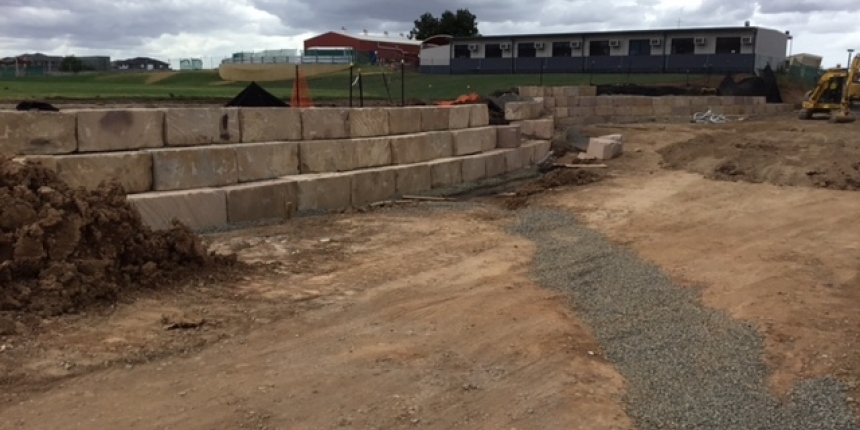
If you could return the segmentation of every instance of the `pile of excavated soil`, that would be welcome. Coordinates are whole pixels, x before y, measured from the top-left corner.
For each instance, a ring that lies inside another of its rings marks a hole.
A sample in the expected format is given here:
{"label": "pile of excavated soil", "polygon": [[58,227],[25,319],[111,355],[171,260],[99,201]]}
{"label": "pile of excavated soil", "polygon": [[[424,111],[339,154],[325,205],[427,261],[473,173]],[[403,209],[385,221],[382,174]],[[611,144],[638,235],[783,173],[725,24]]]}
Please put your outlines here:
{"label": "pile of excavated soil", "polygon": [[167,231],[154,231],[144,225],[137,210],[127,202],[123,189],[117,185],[105,185],[94,191],[71,188],[52,172],[36,164],[23,164],[0,157],[0,311],[32,313],[47,316],[78,311],[95,302],[115,300],[126,291],[169,284],[200,269],[209,269],[236,264],[235,257],[223,257],[210,254],[197,236],[187,227],[178,223]]}
{"label": "pile of excavated soil", "polygon": [[603,179],[603,175],[598,171],[574,168],[562,168],[553,170],[540,177],[540,178],[526,184],[519,188],[511,195],[506,198],[502,203],[504,207],[510,210],[514,210],[528,206],[528,200],[530,196],[541,193],[549,189],[565,186],[582,186],[597,182]]}
{"label": "pile of excavated soil", "polygon": [[[663,159],[662,167],[670,169],[688,171],[702,174],[709,179],[771,184],[785,186],[804,186],[843,190],[860,190],[860,143],[851,134],[851,129],[845,127],[828,130],[824,133],[810,132],[798,127],[793,130],[763,130],[744,133],[738,132],[724,132],[702,135],[688,141],[662,148],[659,152]],[[815,123],[814,128],[823,127]]]}

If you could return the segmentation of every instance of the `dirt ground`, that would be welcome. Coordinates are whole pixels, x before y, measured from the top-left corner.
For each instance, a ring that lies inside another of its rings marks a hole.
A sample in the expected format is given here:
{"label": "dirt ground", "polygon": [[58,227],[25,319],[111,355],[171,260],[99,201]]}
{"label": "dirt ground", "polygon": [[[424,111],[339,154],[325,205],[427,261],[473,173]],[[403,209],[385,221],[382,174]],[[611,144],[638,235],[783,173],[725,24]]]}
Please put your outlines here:
{"label": "dirt ground", "polygon": [[[849,139],[860,127],[782,118],[720,125],[658,124],[586,128],[588,135],[623,133],[626,153],[599,173],[600,180],[572,173],[580,185],[478,199],[473,205],[426,203],[360,213],[296,219],[287,224],[206,236],[210,249],[221,253],[236,252],[243,261],[261,263],[239,280],[189,280],[173,288],[139,292],[111,308],[43,320],[39,328],[0,338],[0,429],[88,428],[183,429],[403,428],[634,429],[623,408],[624,380],[601,356],[600,349],[565,298],[534,283],[528,276],[534,244],[505,232],[515,213],[505,210],[504,199],[525,198],[528,205],[563,207],[613,240],[661,266],[678,281],[703,287],[705,304],[757,323],[763,333],[773,389],[782,393],[802,377],[836,374],[860,396],[860,231],[853,222],[860,206],[856,191],[835,190],[855,177],[844,166],[860,152],[860,143]],[[743,174],[720,176],[726,161],[736,162]]]}

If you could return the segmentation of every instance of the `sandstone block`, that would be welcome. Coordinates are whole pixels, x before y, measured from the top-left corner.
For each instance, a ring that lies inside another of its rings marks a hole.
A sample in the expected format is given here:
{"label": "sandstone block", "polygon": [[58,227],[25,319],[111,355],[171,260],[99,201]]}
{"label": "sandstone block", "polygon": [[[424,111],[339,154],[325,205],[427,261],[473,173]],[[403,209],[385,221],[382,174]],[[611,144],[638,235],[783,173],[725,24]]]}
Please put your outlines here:
{"label": "sandstone block", "polygon": [[535,164],[535,151],[536,143],[530,142],[531,143],[526,143],[518,149],[519,155],[520,160],[522,161],[523,167],[527,167],[531,166]]}
{"label": "sandstone block", "polygon": [[278,178],[283,176],[299,174],[299,142],[270,142],[268,143],[246,144],[232,146],[236,152],[238,175],[238,182],[247,182]]}
{"label": "sandstone block", "polygon": [[605,96],[599,96],[595,98],[595,106],[598,107],[609,107],[613,106],[615,102],[613,96],[607,96],[603,95]]}
{"label": "sandstone block", "polygon": [[371,138],[353,139],[344,143],[353,146],[355,169],[360,169],[373,167],[386,166],[392,164],[392,158],[390,142],[388,137],[381,137],[377,138]]}
{"label": "sandstone block", "polygon": [[556,107],[574,107],[577,105],[571,106],[570,105],[571,101],[578,103],[578,99],[572,99],[568,97],[552,97],[555,99],[555,103]]}
{"label": "sandstone block", "polygon": [[192,148],[157,150],[152,151],[153,161],[153,190],[162,191],[209,187],[217,187],[238,183],[238,172],[236,151],[231,146],[220,147]]}
{"label": "sandstone block", "polygon": [[544,119],[530,120],[520,122],[522,135],[528,138],[543,139],[552,139],[554,132],[554,122],[553,118],[548,118]]}
{"label": "sandstone block", "polygon": [[487,177],[487,162],[485,154],[476,154],[478,155],[463,156],[461,162],[461,174],[462,182],[472,182],[484,179]]}
{"label": "sandstone block", "polygon": [[292,108],[240,108],[239,114],[240,118],[242,142],[246,143],[301,140],[303,136],[302,129],[301,110]]}
{"label": "sandstone block", "polygon": [[435,160],[428,163],[431,169],[432,188],[437,188],[449,186],[462,183],[461,160],[458,158],[448,158],[450,159]]}
{"label": "sandstone block", "polygon": [[441,158],[449,157],[453,155],[453,140],[451,132],[433,132],[402,136],[394,136],[390,138],[391,151],[393,164],[408,164],[421,162]]}
{"label": "sandstone block", "polygon": [[546,157],[549,152],[551,148],[551,142],[544,140],[535,140],[533,145],[534,149],[534,163],[537,163],[541,161]]}
{"label": "sandstone block", "polygon": [[165,136],[165,145],[170,146],[190,146],[229,143],[237,143],[241,141],[241,133],[238,110],[237,108],[216,108],[202,107],[200,108],[172,108],[166,109],[164,130]]}
{"label": "sandstone block", "polygon": [[504,108],[505,112],[505,119],[511,121],[525,120],[534,118],[540,115],[540,106],[537,102],[531,101],[527,101],[515,102],[511,101],[506,103]]}
{"label": "sandstone block", "polygon": [[130,195],[126,198],[139,212],[144,223],[154,229],[158,230],[169,229],[172,225],[172,220],[176,219],[193,229],[202,229],[222,226],[227,224],[227,216],[226,193],[223,189],[210,189],[206,189],[158,192]]}
{"label": "sandstone block", "polygon": [[419,163],[410,165],[398,166],[391,168],[395,173],[395,191],[397,195],[407,195],[429,190],[432,188],[432,177],[431,166],[426,163]]}
{"label": "sandstone block", "polygon": [[371,203],[386,200],[392,197],[396,194],[396,175],[394,170],[390,168],[375,168],[352,173],[351,186],[351,204],[354,206],[362,206]]}
{"label": "sandstone block", "polygon": [[406,107],[402,108],[390,108],[386,109],[389,117],[389,132],[393,135],[415,133],[421,132],[421,109],[414,107]]}
{"label": "sandstone block", "polygon": [[449,129],[453,130],[469,128],[470,124],[472,108],[470,105],[455,105],[449,107]]}
{"label": "sandstone block", "polygon": [[544,87],[536,86],[519,86],[518,91],[519,95],[525,97],[544,97]]}
{"label": "sandstone block", "polygon": [[506,153],[510,150],[497,150],[486,154],[482,154],[486,159],[486,173],[488,178],[496,177],[504,174],[508,171],[506,163],[507,157]]}
{"label": "sandstone block", "polygon": [[663,117],[666,116],[671,116],[673,112],[674,107],[667,105],[658,105],[653,107],[653,113],[652,111],[653,116]]}
{"label": "sandstone block", "polygon": [[471,104],[470,125],[471,128],[482,127],[489,125],[489,110],[487,104]]}
{"label": "sandstone block", "polygon": [[513,125],[501,126],[496,127],[497,138],[496,143],[496,148],[518,148],[521,143],[521,126],[517,124]]}
{"label": "sandstone block", "polygon": [[523,157],[523,153],[519,148],[515,148],[504,152],[505,158],[505,163],[507,172],[511,172],[516,171],[522,169],[525,165]]}
{"label": "sandstone block", "polygon": [[588,148],[587,155],[594,157],[601,160],[606,160],[614,158],[622,154],[622,142],[613,139],[603,138],[590,138]]}
{"label": "sandstone block", "polygon": [[349,110],[345,108],[301,108],[302,135],[304,140],[317,140],[340,139],[348,138],[350,133],[349,114]]}
{"label": "sandstone block", "polygon": [[227,207],[227,221],[232,224],[277,219],[282,220],[290,218],[297,208],[298,190],[295,181],[278,179],[277,180],[258,182],[225,187]]}
{"label": "sandstone block", "polygon": [[580,98],[575,96],[570,96],[572,97],[567,97],[567,104],[566,102],[567,107],[571,108],[580,106]]}
{"label": "sandstone block", "polygon": [[578,98],[578,106],[581,107],[589,107],[594,108],[597,104],[597,97],[595,96],[583,96]]}
{"label": "sandstone block", "polygon": [[595,86],[580,86],[579,89],[579,95],[582,96],[589,97],[593,97],[597,96],[597,87]]}
{"label": "sandstone block", "polygon": [[447,107],[433,107],[424,107],[418,108],[421,112],[421,127],[422,131],[439,131],[450,129],[449,118],[450,113]]}
{"label": "sandstone block", "polygon": [[382,108],[355,108],[349,110],[349,136],[353,138],[366,137],[385,136],[389,134],[389,123],[388,112]]}
{"label": "sandstone block", "polygon": [[115,181],[122,185],[127,193],[140,193],[152,190],[153,184],[153,161],[152,154],[143,152],[114,152],[116,153],[52,156],[53,171],[55,170],[59,177],[73,187],[81,187],[91,190],[96,189],[102,181],[108,182]]}
{"label": "sandstone block", "polygon": [[453,139],[453,155],[457,156],[473,154],[488,150],[495,148],[496,142],[496,129],[493,127],[484,127],[464,130],[456,130],[451,132]]}
{"label": "sandstone block", "polygon": [[72,153],[77,150],[76,127],[76,117],[74,113],[60,112],[40,112],[0,111],[0,155],[41,155],[64,154]]}
{"label": "sandstone block", "polygon": [[574,108],[569,108],[569,116],[574,117],[589,117],[595,115],[595,107],[576,107]]}
{"label": "sandstone block", "polygon": [[164,126],[165,114],[163,110],[151,109],[124,109],[120,110],[106,109],[97,110],[81,110],[76,113],[77,123],[78,152],[102,152],[133,149],[164,147]]}
{"label": "sandstone block", "polygon": [[[430,132],[426,133],[426,152],[427,160],[446,158],[454,155],[454,150],[453,135],[451,131],[442,131],[438,132]],[[492,138],[496,138],[494,134]]]}
{"label": "sandstone block", "polygon": [[298,196],[298,211],[327,211],[346,208],[351,205],[351,187],[352,175],[341,173],[325,173],[321,174],[305,174],[283,178],[291,179],[296,183]]}
{"label": "sandstone block", "polygon": [[543,100],[543,107],[548,110],[553,110],[556,106],[556,98],[552,97],[545,97]]}
{"label": "sandstone block", "polygon": [[566,107],[555,107],[553,111],[554,116],[558,118],[563,118],[571,116],[570,109],[572,108]]}
{"label": "sandstone block", "polygon": [[315,141],[304,141],[299,143],[299,169],[301,173],[315,173],[338,172],[353,170],[356,168],[355,153],[354,146],[349,144],[349,140],[317,140]]}

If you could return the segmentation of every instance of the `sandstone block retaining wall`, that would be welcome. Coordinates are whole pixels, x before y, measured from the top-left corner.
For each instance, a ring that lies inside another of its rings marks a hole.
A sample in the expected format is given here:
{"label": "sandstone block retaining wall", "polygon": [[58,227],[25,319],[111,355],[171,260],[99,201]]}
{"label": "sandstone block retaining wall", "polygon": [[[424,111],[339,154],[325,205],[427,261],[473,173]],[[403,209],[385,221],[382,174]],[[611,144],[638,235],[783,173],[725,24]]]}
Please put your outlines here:
{"label": "sandstone block retaining wall", "polygon": [[327,211],[365,204],[398,196],[495,176],[532,165],[548,153],[553,118],[534,119],[544,112],[529,102],[519,124],[507,126],[501,135],[495,126],[490,126],[487,105],[463,105],[446,107],[281,109],[277,108],[185,108],[59,111],[55,112],[0,112],[0,153],[38,161],[55,170],[68,184],[93,189],[103,181],[119,181],[129,194],[128,199],[139,208],[145,221],[155,228],[167,227],[174,216],[196,229],[268,219],[286,219],[298,211]]}

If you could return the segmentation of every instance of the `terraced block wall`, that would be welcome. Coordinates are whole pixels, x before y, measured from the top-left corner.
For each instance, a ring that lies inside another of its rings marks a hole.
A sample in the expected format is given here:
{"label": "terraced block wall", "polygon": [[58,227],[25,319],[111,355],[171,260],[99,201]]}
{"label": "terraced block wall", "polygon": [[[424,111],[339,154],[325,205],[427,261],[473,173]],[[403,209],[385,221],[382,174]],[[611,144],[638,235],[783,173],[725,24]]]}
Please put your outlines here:
{"label": "terraced block wall", "polygon": [[694,113],[706,111],[710,109],[712,113],[730,116],[770,116],[793,111],[793,104],[767,104],[764,97],[694,96],[670,96],[650,97],[646,96],[606,95],[597,96],[596,87],[590,86],[546,87],[528,86],[519,88],[520,96],[529,97],[542,104],[542,108],[551,113],[556,119],[555,125],[559,127],[581,124],[610,123],[632,123],[650,121],[689,121]]}
{"label": "terraced block wall", "polygon": [[194,228],[210,228],[229,224],[288,218],[298,211],[326,211],[356,206],[431,189],[500,175],[532,165],[548,153],[547,120],[551,136],[551,118],[542,120],[543,130],[536,134],[532,123],[490,127],[487,105],[462,105],[447,107],[285,109],[281,108],[183,108],[67,111],[55,112],[0,112],[0,153],[38,161],[54,170],[71,185],[93,189],[103,181],[116,180],[125,187],[130,201],[139,208],[145,222],[156,228],[167,227],[174,217]]}

